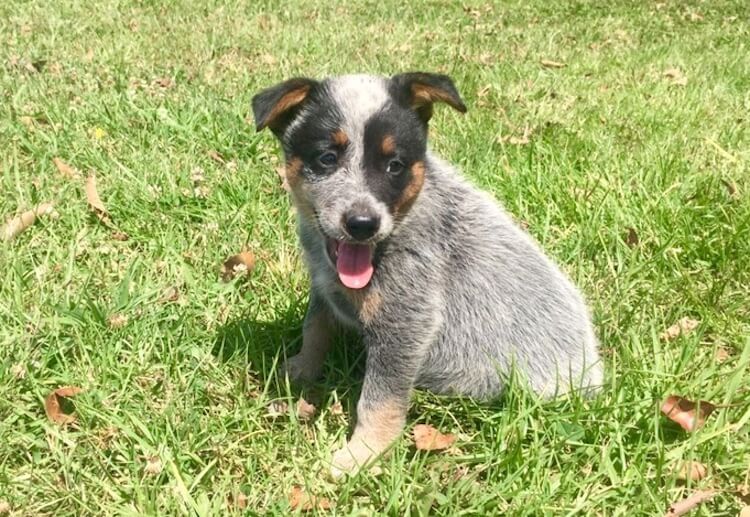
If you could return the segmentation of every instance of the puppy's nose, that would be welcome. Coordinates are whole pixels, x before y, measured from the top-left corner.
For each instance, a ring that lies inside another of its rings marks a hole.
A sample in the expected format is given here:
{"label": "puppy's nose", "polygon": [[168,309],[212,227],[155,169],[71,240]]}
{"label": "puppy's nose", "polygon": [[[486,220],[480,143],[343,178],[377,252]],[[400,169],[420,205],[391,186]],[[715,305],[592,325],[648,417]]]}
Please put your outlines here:
{"label": "puppy's nose", "polygon": [[345,222],[346,231],[356,240],[365,240],[376,234],[379,228],[380,223],[380,219],[374,216],[363,214],[346,215]]}

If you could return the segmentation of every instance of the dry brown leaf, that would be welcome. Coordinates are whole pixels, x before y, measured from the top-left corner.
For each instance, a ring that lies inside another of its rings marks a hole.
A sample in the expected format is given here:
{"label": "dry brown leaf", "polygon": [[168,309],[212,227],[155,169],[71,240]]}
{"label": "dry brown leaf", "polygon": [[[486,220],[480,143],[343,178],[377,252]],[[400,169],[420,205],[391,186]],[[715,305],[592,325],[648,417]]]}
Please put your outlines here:
{"label": "dry brown leaf", "polygon": [[222,281],[227,282],[231,280],[236,276],[242,274],[249,274],[254,269],[255,263],[255,259],[254,254],[250,251],[246,250],[236,255],[234,255],[225,260],[221,268]]}
{"label": "dry brown leaf", "polygon": [[129,240],[129,236],[125,233],[120,231],[113,231],[110,237],[114,240],[124,242]]}
{"label": "dry brown leaf", "polygon": [[286,175],[286,170],[284,166],[280,166],[275,168],[278,175],[282,182],[281,185],[282,189],[286,191],[286,192],[290,192],[290,186],[287,180]]}
{"label": "dry brown leaf", "polygon": [[163,292],[160,302],[174,302],[178,300],[180,296],[179,288],[175,286],[171,286]]}
{"label": "dry brown leaf", "polygon": [[635,229],[631,227],[627,227],[627,234],[625,240],[626,244],[631,248],[639,244],[639,237]]}
{"label": "dry brown leaf", "polygon": [[316,406],[307,402],[304,398],[300,398],[297,403],[296,410],[297,416],[300,420],[305,421],[309,421],[315,416],[316,412]]}
{"label": "dry brown leaf", "polygon": [[714,360],[718,363],[722,363],[728,360],[731,356],[730,350],[725,347],[719,346],[715,351],[714,356]]}
{"label": "dry brown leaf", "polygon": [[562,68],[566,66],[566,64],[561,62],[551,60],[543,59],[540,62],[542,66],[549,68]]}
{"label": "dry brown leaf", "polygon": [[729,197],[733,199],[738,198],[737,191],[738,190],[736,185],[733,180],[727,179],[723,179],[721,180],[725,187],[727,191]]}
{"label": "dry brown leaf", "polygon": [[286,415],[288,412],[288,406],[287,402],[283,401],[273,401],[268,404],[266,412],[266,416],[272,418],[276,418],[280,416]]}
{"label": "dry brown leaf", "polygon": [[124,326],[128,323],[128,316],[121,314],[111,314],[108,319],[108,323],[111,328],[120,328]]}
{"label": "dry brown leaf", "polygon": [[243,510],[247,508],[249,503],[247,495],[243,493],[238,493],[231,500],[230,504],[239,509]]}
{"label": "dry brown leaf", "polygon": [[92,172],[87,179],[85,189],[88,203],[96,215],[103,223],[108,224],[109,222],[109,214],[98,193],[96,183],[96,176]]}
{"label": "dry brown leaf", "polygon": [[413,430],[413,438],[417,449],[429,451],[436,450],[443,450],[449,448],[455,442],[456,438],[454,434],[444,434],[440,432],[432,426],[428,424],[416,424]]}
{"label": "dry brown leaf", "polygon": [[208,155],[211,159],[220,164],[225,165],[226,161],[218,152],[214,150],[209,150]]}
{"label": "dry brown leaf", "polygon": [[147,462],[144,468],[144,473],[148,475],[157,475],[161,473],[163,469],[163,464],[158,456],[151,456],[146,458]]}
{"label": "dry brown leaf", "polygon": [[0,515],[4,515],[10,513],[11,509],[11,508],[10,504],[6,501],[2,500],[0,500]]}
{"label": "dry brown leaf", "polygon": [[720,491],[716,490],[698,490],[688,497],[680,501],[670,505],[665,515],[667,517],[678,517],[686,514],[695,508],[703,502],[712,498]]}
{"label": "dry brown leaf", "polygon": [[686,86],[688,81],[687,77],[680,69],[676,68],[670,68],[664,71],[663,76],[671,80],[672,84],[679,86]]}
{"label": "dry brown leaf", "polygon": [[678,424],[684,429],[689,432],[695,431],[703,426],[707,418],[718,406],[707,401],[698,401],[697,403],[676,395],[671,395],[661,404],[661,411],[670,419]]}
{"label": "dry brown leaf", "polygon": [[707,473],[707,467],[702,463],[694,461],[686,461],[679,464],[675,470],[678,479],[684,481],[690,480],[693,481],[699,481],[706,477]]}
{"label": "dry brown leaf", "polygon": [[744,506],[740,511],[738,517],[750,517],[750,506]]}
{"label": "dry brown leaf", "polygon": [[289,496],[289,503],[292,510],[310,511],[314,509],[321,510],[326,510],[330,509],[334,506],[329,499],[312,495],[308,493],[299,485],[294,485]]}
{"label": "dry brown leaf", "polygon": [[62,405],[67,399],[75,396],[83,391],[81,388],[73,386],[65,386],[57,389],[51,392],[45,399],[45,411],[48,418],[53,422],[59,424],[66,424],[73,423],[76,419],[75,414],[64,412]]}
{"label": "dry brown leaf", "polygon": [[163,78],[158,78],[153,81],[153,84],[165,89],[171,88],[174,84],[173,80],[171,78],[167,77],[161,77]]}
{"label": "dry brown leaf", "polygon": [[13,239],[33,224],[39,216],[46,215],[57,216],[52,203],[42,203],[33,209],[29,210],[14,218],[9,220],[0,230],[0,235],[4,241],[9,241]]}
{"label": "dry brown leaf", "polygon": [[340,401],[336,401],[335,403],[330,406],[329,411],[331,415],[336,416],[340,416],[344,414],[343,408],[341,403]]}
{"label": "dry brown leaf", "polygon": [[686,336],[696,329],[701,322],[688,317],[683,317],[671,326],[659,336],[661,340],[670,341],[675,339],[680,336]]}
{"label": "dry brown leaf", "polygon": [[65,178],[71,180],[75,180],[81,177],[81,173],[69,165],[60,158],[58,157],[53,158],[53,162],[57,169],[60,174]]}

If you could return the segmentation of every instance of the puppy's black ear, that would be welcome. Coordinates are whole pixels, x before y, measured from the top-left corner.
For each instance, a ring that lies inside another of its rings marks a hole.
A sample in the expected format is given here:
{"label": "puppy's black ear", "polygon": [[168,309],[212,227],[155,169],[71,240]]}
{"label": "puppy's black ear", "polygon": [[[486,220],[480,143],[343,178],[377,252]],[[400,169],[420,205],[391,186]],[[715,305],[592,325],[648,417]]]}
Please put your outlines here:
{"label": "puppy's black ear", "polygon": [[444,102],[460,112],[465,113],[467,109],[456,88],[451,78],[446,75],[417,72],[394,75],[391,80],[394,96],[403,104],[412,108],[426,124],[431,119],[434,102]]}
{"label": "puppy's black ear", "polygon": [[306,78],[293,78],[261,91],[252,98],[252,106],[257,132],[269,127],[278,137],[284,130],[308,96],[312,88],[318,85],[317,81]]}

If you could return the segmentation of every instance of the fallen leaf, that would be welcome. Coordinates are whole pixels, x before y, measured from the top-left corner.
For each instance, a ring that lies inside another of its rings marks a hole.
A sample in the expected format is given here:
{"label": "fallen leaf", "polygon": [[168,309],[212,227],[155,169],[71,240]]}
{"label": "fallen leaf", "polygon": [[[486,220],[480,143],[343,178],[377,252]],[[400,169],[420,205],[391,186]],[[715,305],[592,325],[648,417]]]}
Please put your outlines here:
{"label": "fallen leaf", "polygon": [[179,299],[180,295],[179,289],[175,286],[171,286],[163,292],[161,299],[162,302],[174,302]]}
{"label": "fallen leaf", "polygon": [[244,493],[240,493],[233,497],[232,505],[239,509],[246,509],[248,506],[248,497]]}
{"label": "fallen leaf", "polygon": [[75,169],[69,165],[60,158],[58,157],[53,158],[53,162],[57,169],[60,174],[67,179],[71,179],[72,180],[80,178],[81,174]]}
{"label": "fallen leaf", "polygon": [[85,189],[88,203],[96,215],[103,223],[108,224],[109,222],[109,214],[98,193],[96,183],[96,176],[92,172],[87,179]]}
{"label": "fallen leaf", "polygon": [[676,395],[671,395],[661,404],[661,411],[670,419],[678,424],[685,430],[689,432],[695,431],[703,426],[707,417],[718,407],[707,401],[698,401],[697,403]]}
{"label": "fallen leaf", "polygon": [[625,240],[626,244],[631,248],[639,244],[639,237],[635,229],[631,227],[627,227],[627,234]]}
{"label": "fallen leaf", "polygon": [[333,506],[329,499],[312,495],[308,493],[299,485],[294,485],[289,496],[289,503],[292,510],[310,511],[314,509],[321,510],[327,510],[332,508]]}
{"label": "fallen leaf", "polygon": [[549,68],[562,68],[566,66],[566,64],[561,62],[554,61],[552,60],[542,59],[540,62],[542,66]]}
{"label": "fallen leaf", "polygon": [[158,456],[151,456],[146,458],[147,462],[144,468],[144,473],[148,475],[157,475],[161,473],[163,469],[163,464]]}
{"label": "fallen leaf", "polygon": [[290,192],[291,189],[286,177],[286,170],[284,166],[278,166],[280,167],[276,167],[276,171],[279,177],[282,181],[281,185],[282,189],[286,191],[286,192]]}
{"label": "fallen leaf", "polygon": [[336,401],[335,403],[330,406],[329,411],[331,415],[336,416],[340,416],[344,414],[343,408],[341,403],[340,401]]}
{"label": "fallen leaf", "polygon": [[715,351],[714,356],[714,360],[718,363],[722,363],[728,360],[731,356],[731,352],[725,347],[719,346]]}
{"label": "fallen leaf", "polygon": [[165,77],[161,77],[163,78],[158,78],[153,81],[153,85],[154,84],[162,88],[167,89],[173,86],[174,83],[171,78]]}
{"label": "fallen leaf", "polygon": [[712,498],[720,491],[716,490],[698,490],[688,497],[680,501],[670,505],[665,515],[667,517],[676,517],[684,515],[695,508],[703,502]]}
{"label": "fallen leaf", "polygon": [[702,463],[694,461],[684,461],[686,462],[681,462],[675,470],[678,479],[684,481],[690,480],[693,481],[699,481],[706,477],[707,473],[707,467]]}
{"label": "fallen leaf", "polygon": [[312,419],[315,415],[316,409],[315,405],[308,403],[304,398],[300,398],[297,403],[296,410],[297,416],[300,420],[304,421],[308,421]]}
{"label": "fallen leaf", "polygon": [[124,326],[128,323],[128,316],[121,314],[111,314],[108,319],[109,326],[112,328],[120,328]]}
{"label": "fallen leaf", "polygon": [[268,404],[266,412],[266,416],[272,418],[276,418],[280,416],[288,414],[288,404],[284,401],[273,401]]}
{"label": "fallen leaf", "polygon": [[29,210],[14,218],[7,221],[0,231],[0,235],[4,241],[9,241],[13,239],[33,224],[39,216],[48,215],[54,217],[58,216],[51,203],[42,203],[33,209]]}
{"label": "fallen leaf", "polygon": [[10,504],[6,501],[2,500],[0,500],[0,515],[4,515],[10,513],[11,509],[11,508]]}
{"label": "fallen leaf", "polygon": [[222,280],[225,282],[232,280],[237,275],[249,273],[254,269],[255,263],[255,258],[253,253],[247,250],[246,250],[225,260],[221,269]]}
{"label": "fallen leaf", "polygon": [[721,179],[721,180],[725,187],[727,191],[729,197],[734,199],[739,197],[737,194],[737,187],[733,180],[727,179]]}
{"label": "fallen leaf", "polygon": [[686,86],[688,81],[687,77],[680,69],[676,68],[670,68],[664,71],[663,76],[671,80],[672,84],[679,86]]}
{"label": "fallen leaf", "polygon": [[45,399],[45,411],[48,418],[53,422],[59,424],[66,424],[73,423],[76,419],[75,414],[71,412],[69,413],[64,412],[62,405],[67,399],[75,396],[83,391],[81,388],[73,386],[65,386],[57,389],[51,392]]}
{"label": "fallen leaf", "polygon": [[120,231],[113,231],[111,235],[111,238],[117,241],[123,241],[121,242],[127,241],[129,240],[129,236],[125,233]]}
{"label": "fallen leaf", "polygon": [[692,319],[688,317],[683,317],[671,326],[659,336],[661,340],[670,341],[680,336],[686,336],[696,329],[700,323],[700,321]]}
{"label": "fallen leaf", "polygon": [[750,517],[750,506],[745,506],[740,510],[739,515],[738,517]]}
{"label": "fallen leaf", "polygon": [[413,438],[417,449],[429,451],[436,450],[443,450],[449,448],[455,442],[456,438],[454,434],[444,434],[440,432],[432,426],[428,424],[416,424],[413,430]]}
{"label": "fallen leaf", "polygon": [[218,152],[214,150],[210,150],[207,155],[213,160],[218,163],[222,164],[222,165],[226,163],[226,161]]}

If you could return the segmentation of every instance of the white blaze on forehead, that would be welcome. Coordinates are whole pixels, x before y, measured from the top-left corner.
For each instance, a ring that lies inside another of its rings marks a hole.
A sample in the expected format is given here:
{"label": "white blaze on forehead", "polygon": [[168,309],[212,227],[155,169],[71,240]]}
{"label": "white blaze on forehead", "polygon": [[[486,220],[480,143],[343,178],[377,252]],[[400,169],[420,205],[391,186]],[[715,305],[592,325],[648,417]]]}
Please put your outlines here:
{"label": "white blaze on forehead", "polygon": [[351,140],[360,140],[367,120],[387,103],[389,99],[386,79],[381,77],[366,75],[348,75],[334,78],[330,84],[330,94],[343,116],[342,127]]}

